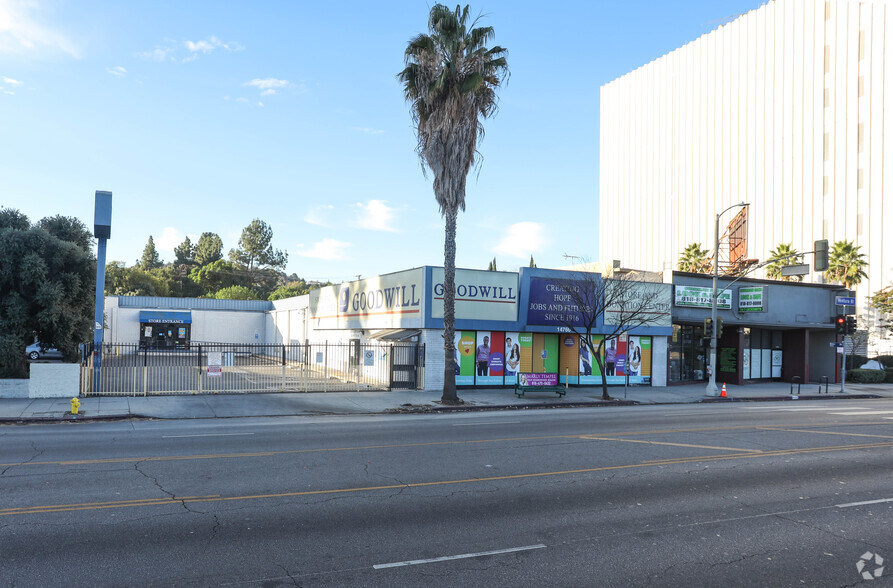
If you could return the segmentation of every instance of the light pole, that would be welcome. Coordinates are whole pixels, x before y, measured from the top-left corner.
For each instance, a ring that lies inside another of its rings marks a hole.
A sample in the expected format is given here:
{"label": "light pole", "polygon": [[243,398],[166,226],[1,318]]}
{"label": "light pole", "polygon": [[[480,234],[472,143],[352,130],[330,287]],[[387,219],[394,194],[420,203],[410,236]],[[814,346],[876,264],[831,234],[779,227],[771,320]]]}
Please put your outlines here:
{"label": "light pole", "polygon": [[716,374],[717,370],[716,361],[717,339],[717,303],[718,293],[717,289],[718,273],[719,227],[719,222],[721,215],[733,208],[750,206],[748,203],[742,202],[728,207],[716,215],[715,222],[715,241],[713,267],[714,271],[712,287],[711,324],[711,335],[709,361],[710,376],[706,389],[707,396],[718,396],[719,392],[716,383]]}

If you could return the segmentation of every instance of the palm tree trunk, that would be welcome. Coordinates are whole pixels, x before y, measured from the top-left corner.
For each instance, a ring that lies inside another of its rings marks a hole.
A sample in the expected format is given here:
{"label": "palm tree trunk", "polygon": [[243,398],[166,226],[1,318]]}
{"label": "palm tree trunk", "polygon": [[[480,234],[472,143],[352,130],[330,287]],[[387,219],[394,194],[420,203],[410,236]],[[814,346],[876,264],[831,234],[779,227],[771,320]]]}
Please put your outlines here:
{"label": "palm tree trunk", "polygon": [[453,405],[461,403],[456,391],[455,374],[455,346],[454,342],[455,324],[455,267],[456,245],[456,225],[458,210],[455,206],[445,210],[444,279],[444,298],[443,302],[444,310],[443,318],[444,324],[444,349],[445,353],[443,394],[441,400],[442,404]]}

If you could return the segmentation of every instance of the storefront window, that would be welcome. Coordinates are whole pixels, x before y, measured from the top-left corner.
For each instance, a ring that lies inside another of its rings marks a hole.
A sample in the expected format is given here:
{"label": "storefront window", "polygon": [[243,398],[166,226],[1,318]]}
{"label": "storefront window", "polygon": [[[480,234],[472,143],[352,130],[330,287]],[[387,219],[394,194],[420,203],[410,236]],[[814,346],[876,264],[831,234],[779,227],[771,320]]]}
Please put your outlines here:
{"label": "storefront window", "polygon": [[694,382],[706,380],[707,375],[706,368],[706,348],[704,344],[704,331],[702,325],[673,325],[673,334],[668,346],[669,362],[669,382]]}

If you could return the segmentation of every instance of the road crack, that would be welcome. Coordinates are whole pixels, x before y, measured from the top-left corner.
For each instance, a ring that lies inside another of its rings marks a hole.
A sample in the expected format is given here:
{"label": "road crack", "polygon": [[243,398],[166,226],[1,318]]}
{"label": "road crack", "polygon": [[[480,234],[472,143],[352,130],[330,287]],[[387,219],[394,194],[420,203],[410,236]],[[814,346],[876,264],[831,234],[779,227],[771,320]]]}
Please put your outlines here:
{"label": "road crack", "polygon": [[20,462],[16,464],[11,464],[6,467],[0,472],[0,476],[5,475],[7,471],[13,467],[21,466],[29,463],[33,461],[46,451],[43,449],[38,449],[35,442],[31,441],[31,446],[35,453],[28,459],[24,461]]}

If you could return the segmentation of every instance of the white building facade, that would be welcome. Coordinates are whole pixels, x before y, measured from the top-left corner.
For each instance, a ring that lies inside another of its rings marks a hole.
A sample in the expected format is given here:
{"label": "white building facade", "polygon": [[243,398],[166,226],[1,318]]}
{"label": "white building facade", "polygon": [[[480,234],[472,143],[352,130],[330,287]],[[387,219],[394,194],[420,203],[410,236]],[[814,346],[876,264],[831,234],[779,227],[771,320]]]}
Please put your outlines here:
{"label": "white building facade", "polygon": [[[746,257],[766,261],[779,243],[791,243],[799,251],[812,251],[814,240],[853,241],[866,256],[868,277],[856,289],[858,315],[870,316],[866,297],[893,283],[893,246],[884,231],[893,228],[893,3],[877,0],[774,0],[600,88],[599,258],[620,260],[624,266],[653,270],[674,269],[682,250],[693,241],[713,250],[715,215],[735,203],[749,202]],[[735,208],[720,219],[721,235],[736,212]],[[819,282],[822,276],[810,273],[805,280]],[[875,342],[876,348],[889,346],[889,339]]]}

